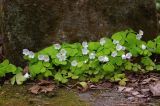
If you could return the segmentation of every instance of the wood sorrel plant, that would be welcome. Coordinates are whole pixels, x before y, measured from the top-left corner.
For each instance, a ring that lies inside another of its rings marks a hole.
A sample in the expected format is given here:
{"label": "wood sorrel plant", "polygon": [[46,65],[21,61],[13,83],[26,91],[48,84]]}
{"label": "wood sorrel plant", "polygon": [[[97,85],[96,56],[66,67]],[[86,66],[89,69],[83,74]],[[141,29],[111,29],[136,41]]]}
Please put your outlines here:
{"label": "wood sorrel plant", "polygon": [[[36,53],[31,52],[27,49],[23,49],[24,59],[28,60],[29,72],[24,75],[25,79],[30,78],[32,79],[37,78],[47,78],[49,77],[53,79],[62,83],[66,83],[71,79],[75,80],[84,81],[98,82],[100,80],[105,79],[109,79],[110,81],[114,81],[119,82],[123,86],[127,80],[124,73],[125,71],[142,72],[146,72],[156,70],[160,70],[160,65],[156,64],[152,61],[150,57],[153,53],[156,54],[160,54],[160,36],[153,40],[146,42],[141,40],[144,32],[140,30],[138,34],[132,30],[126,30],[113,34],[111,38],[101,38],[100,41],[94,42],[86,42],[69,44],[69,43],[58,44],[54,44]],[[12,78],[13,85],[16,80],[17,76],[21,72],[13,74],[17,74]],[[1,62],[0,69],[4,67]],[[21,77],[21,82],[26,80]]]}

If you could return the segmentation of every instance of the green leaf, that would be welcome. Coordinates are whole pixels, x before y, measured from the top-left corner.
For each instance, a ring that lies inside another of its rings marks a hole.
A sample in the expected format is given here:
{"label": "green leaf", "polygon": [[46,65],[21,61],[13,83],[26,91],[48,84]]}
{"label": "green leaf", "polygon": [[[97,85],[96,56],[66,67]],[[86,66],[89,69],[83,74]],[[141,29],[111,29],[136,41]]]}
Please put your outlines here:
{"label": "green leaf", "polygon": [[98,50],[99,46],[100,48],[100,43],[98,42],[89,42],[88,45],[88,49],[92,51],[97,50]]}
{"label": "green leaf", "polygon": [[155,70],[154,69],[154,67],[152,66],[146,66],[146,70],[149,71]]}
{"label": "green leaf", "polygon": [[148,65],[152,66],[155,66],[154,62],[148,57],[144,57],[141,59],[141,63],[145,65],[146,66],[150,66]]}
{"label": "green leaf", "polygon": [[156,51],[157,54],[160,54],[160,44],[157,44]]}
{"label": "green leaf", "polygon": [[42,55],[46,54],[50,56],[52,57],[50,58],[56,58],[56,56],[58,52],[54,47],[55,46],[51,46],[49,47],[48,47],[38,52],[38,54],[44,54]]}
{"label": "green leaf", "polygon": [[160,65],[156,65],[156,70],[160,71]]}
{"label": "green leaf", "polygon": [[72,77],[70,78],[74,79],[78,79],[79,77],[80,76],[72,75]]}
{"label": "green leaf", "polygon": [[15,73],[17,69],[18,68],[14,65],[10,64],[8,66],[8,70],[6,71],[10,72]]}
{"label": "green leaf", "polygon": [[67,48],[63,48],[67,51],[67,55],[71,56],[75,56],[78,52],[78,50],[77,49]]}
{"label": "green leaf", "polygon": [[43,66],[48,67],[50,67],[52,65],[48,62],[43,62]]}
{"label": "green leaf", "polygon": [[53,63],[55,63],[57,65],[66,65],[68,63],[65,61],[59,61],[59,59],[55,58],[57,59],[54,59]]}
{"label": "green leaf", "polygon": [[122,35],[125,34],[127,34],[123,31],[119,32],[118,32],[112,35],[112,39],[120,41],[121,39],[122,41]]}
{"label": "green leaf", "polygon": [[56,81],[57,80],[58,81],[62,81],[63,77],[62,77],[61,73],[57,72],[54,77]]}
{"label": "green leaf", "polygon": [[88,87],[88,84],[85,82],[79,82],[80,85],[85,89],[89,88]]}
{"label": "green leaf", "polygon": [[3,61],[0,66],[4,66],[9,65],[9,60],[7,59]]}
{"label": "green leaf", "polygon": [[121,86],[125,86],[127,81],[129,80],[127,78],[123,78],[123,79],[119,81],[119,85]]}
{"label": "green leaf", "polygon": [[132,65],[133,65],[131,62],[127,62],[125,65],[125,69],[127,70],[131,70],[132,69]]}
{"label": "green leaf", "polygon": [[18,86],[19,85],[24,84],[22,83],[27,80],[26,79],[22,74],[23,73],[20,73],[16,74],[13,78],[12,76],[11,83],[13,86],[16,82]]}
{"label": "green leaf", "polygon": [[44,76],[47,77],[53,76],[52,72],[50,70],[46,70],[48,71],[45,71]]}
{"label": "green leaf", "polygon": [[107,63],[104,65],[103,66],[104,71],[108,73],[113,72],[115,68],[114,65],[111,64],[111,63]]}
{"label": "green leaf", "polygon": [[101,56],[110,54],[110,50],[108,49],[104,49],[96,53],[97,56]]}
{"label": "green leaf", "polygon": [[121,57],[116,57],[115,60],[117,65],[120,66],[122,65],[123,61]]}
{"label": "green leaf", "polygon": [[154,42],[150,40],[150,41],[147,42],[147,47],[150,48],[154,49],[156,45],[155,42]]}
{"label": "green leaf", "polygon": [[32,77],[37,76],[35,75],[42,73],[40,72],[45,72],[43,71],[44,69],[43,65],[41,61],[39,61],[39,62],[29,66],[29,69]]}
{"label": "green leaf", "polygon": [[113,49],[115,45],[113,44],[112,40],[107,38],[106,41],[105,46],[104,44],[104,48],[108,48]]}
{"label": "green leaf", "polygon": [[63,78],[61,82],[63,83],[67,83],[68,81],[68,79],[64,78]]}
{"label": "green leaf", "polygon": [[59,72],[57,72],[54,77],[55,79],[56,80],[62,83],[64,83],[68,82],[68,78],[67,80],[66,77],[62,76],[63,75]]}
{"label": "green leaf", "polygon": [[26,79],[22,74],[23,73],[20,73],[16,75],[16,83],[19,85],[24,84],[22,83],[27,80]]}
{"label": "green leaf", "polygon": [[136,45],[137,44],[137,40],[135,34],[133,33],[129,33],[126,38],[126,41],[131,45]]}
{"label": "green leaf", "polygon": [[13,86],[16,82],[16,77],[15,76],[11,78],[11,83]]}

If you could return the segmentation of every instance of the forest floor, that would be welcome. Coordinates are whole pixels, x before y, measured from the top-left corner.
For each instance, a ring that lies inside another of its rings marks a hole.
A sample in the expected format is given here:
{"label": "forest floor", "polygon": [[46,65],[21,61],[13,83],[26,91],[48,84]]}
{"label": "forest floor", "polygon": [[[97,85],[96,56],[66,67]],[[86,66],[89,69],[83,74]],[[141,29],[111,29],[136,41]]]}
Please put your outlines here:
{"label": "forest floor", "polygon": [[128,75],[129,80],[126,86],[125,87],[119,86],[119,85],[115,83],[105,82],[98,84],[88,84],[88,89],[83,90],[80,86],[74,86],[74,88],[70,86],[56,87],[52,89],[52,86],[53,82],[50,86],[44,84],[51,84],[46,81],[42,81],[34,83],[27,83],[24,85],[18,86],[16,85],[14,86],[6,82],[5,83],[5,84],[1,86],[0,91],[0,106],[160,106],[160,97],[157,96],[159,96],[160,86],[158,88],[154,88],[159,84],[160,78],[159,74],[151,73],[150,74],[142,75]]}

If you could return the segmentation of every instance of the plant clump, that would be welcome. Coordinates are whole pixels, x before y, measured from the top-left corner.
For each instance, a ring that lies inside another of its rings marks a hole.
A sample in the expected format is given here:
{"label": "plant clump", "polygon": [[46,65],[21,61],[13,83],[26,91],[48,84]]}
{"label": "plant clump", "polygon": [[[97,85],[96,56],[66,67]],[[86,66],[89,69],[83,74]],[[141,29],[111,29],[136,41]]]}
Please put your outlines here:
{"label": "plant clump", "polygon": [[141,39],[143,35],[143,31],[140,30],[138,34],[132,30],[126,30],[113,34],[111,38],[101,38],[100,41],[94,42],[89,42],[85,41],[81,43],[75,43],[71,44],[67,43],[58,44],[54,44],[36,53],[32,52],[27,49],[23,49],[24,59],[28,60],[28,72],[23,75],[22,72],[22,68],[14,66],[15,65],[9,64],[9,60],[6,60],[0,64],[0,76],[3,77],[6,73],[10,73],[15,74],[11,80],[12,84],[21,84],[28,79],[46,78],[50,78],[54,80],[62,83],[66,83],[71,80],[84,81],[97,82],[104,79],[109,80],[115,82],[119,82],[120,85],[125,85],[127,80],[127,79],[124,73],[129,72],[144,73],[152,71],[160,71],[160,64],[155,64],[157,63],[150,58],[154,54],[160,54],[160,36],[152,40],[146,42]]}

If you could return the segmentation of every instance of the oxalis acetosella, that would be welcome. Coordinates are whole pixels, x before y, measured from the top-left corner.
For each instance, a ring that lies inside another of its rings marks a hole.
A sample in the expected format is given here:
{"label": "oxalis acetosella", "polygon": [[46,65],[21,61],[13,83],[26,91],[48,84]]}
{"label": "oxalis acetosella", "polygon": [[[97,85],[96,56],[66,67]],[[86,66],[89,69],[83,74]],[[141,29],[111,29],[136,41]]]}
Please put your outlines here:
{"label": "oxalis acetosella", "polygon": [[89,59],[92,59],[90,60],[95,59],[96,55],[95,52],[93,52],[89,54]]}
{"label": "oxalis acetosella", "polygon": [[136,39],[141,40],[142,37],[144,33],[142,30],[139,30],[139,32],[136,36]]}
{"label": "oxalis acetosella", "polygon": [[[133,59],[140,55],[142,59],[147,60],[144,62],[149,62],[150,57],[147,55],[149,55],[156,52],[157,51],[152,52],[149,48],[154,48],[159,52],[157,48],[157,46],[159,43],[157,39],[149,42],[146,42],[141,40],[143,36],[143,31],[139,29],[139,33],[135,34],[135,32],[131,31],[126,32],[128,31],[118,32],[119,33],[113,35],[112,38],[102,38],[98,41],[89,42],[85,41],[81,43],[67,44],[69,43],[58,44],[54,44],[50,46],[46,49],[44,49],[37,53],[32,52],[27,49],[23,49],[24,58],[31,62],[29,64],[30,69],[30,73],[25,73],[24,77],[29,79],[31,73],[32,77],[39,74],[48,76],[48,73],[54,79],[64,83],[67,80],[72,79],[81,78],[88,81],[92,81],[94,80],[98,81],[101,79],[105,78],[105,74],[107,76],[108,73],[111,73],[117,75],[117,70],[121,70],[121,68],[127,70],[134,70],[132,69],[136,67],[135,59]],[[147,67],[140,61],[140,65],[144,65],[141,67],[143,68]],[[42,71],[46,71],[41,73],[36,70],[37,69],[41,71],[41,70],[42,67]],[[98,75],[102,76],[102,78],[98,79]],[[150,68],[153,63],[149,65],[149,69],[153,69],[151,68]],[[49,66],[48,63],[43,63],[45,62],[50,62]],[[156,65],[153,65],[154,70]],[[96,79],[92,78],[95,77]],[[132,43],[135,42],[135,44]],[[141,71],[141,69],[138,70]],[[156,45],[155,47],[153,46]]]}
{"label": "oxalis acetosella", "polygon": [[102,45],[103,46],[106,42],[106,38],[101,38],[100,41],[100,45]]}
{"label": "oxalis acetosella", "polygon": [[145,50],[147,48],[146,45],[142,44],[141,46],[142,50]]}
{"label": "oxalis acetosella", "polygon": [[24,55],[29,57],[29,58],[33,59],[35,56],[34,52],[30,51],[27,49],[23,49],[23,53]]}
{"label": "oxalis acetosella", "polygon": [[119,41],[117,40],[113,40],[113,44],[119,44]]}
{"label": "oxalis acetosella", "polygon": [[60,61],[65,61],[67,58],[67,51],[65,49],[61,49],[60,51],[56,56],[59,60]]}
{"label": "oxalis acetosella", "polygon": [[46,62],[50,62],[48,61],[50,60],[48,55],[38,55],[38,60]]}
{"label": "oxalis acetosella", "polygon": [[98,59],[100,62],[108,62],[109,60],[110,59],[106,56],[99,56]]}
{"label": "oxalis acetosella", "polygon": [[82,41],[82,47],[84,48],[88,48],[88,44],[85,40],[83,43]]}
{"label": "oxalis acetosella", "polygon": [[76,67],[78,64],[79,63],[75,60],[74,59],[71,63],[71,66]]}
{"label": "oxalis acetosella", "polygon": [[31,77],[29,73],[25,73],[24,75],[24,79],[25,78],[27,79]]}
{"label": "oxalis acetosella", "polygon": [[124,50],[125,50],[125,47],[119,44],[116,45],[116,49],[117,51]]}
{"label": "oxalis acetosella", "polygon": [[54,44],[54,48],[58,50],[62,47],[61,46],[60,44]]}
{"label": "oxalis acetosella", "polygon": [[118,51],[113,51],[111,55],[112,57],[116,57],[118,53],[116,52]]}
{"label": "oxalis acetosella", "polygon": [[127,59],[131,59],[132,55],[131,53],[126,53],[128,54],[124,54],[121,56],[123,60]]}

